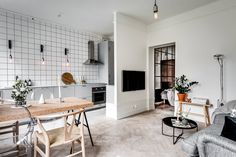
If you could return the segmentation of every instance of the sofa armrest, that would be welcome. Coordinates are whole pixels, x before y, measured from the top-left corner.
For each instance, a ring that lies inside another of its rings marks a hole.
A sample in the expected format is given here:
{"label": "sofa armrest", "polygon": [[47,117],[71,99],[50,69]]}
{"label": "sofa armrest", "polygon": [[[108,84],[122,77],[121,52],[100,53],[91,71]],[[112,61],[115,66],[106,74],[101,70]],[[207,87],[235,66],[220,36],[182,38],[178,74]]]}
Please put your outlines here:
{"label": "sofa armrest", "polygon": [[227,157],[231,157],[236,156],[236,142],[218,135],[214,135],[207,133],[203,133],[198,139],[197,145],[200,157],[220,157],[224,156]]}
{"label": "sofa armrest", "polygon": [[229,116],[230,114],[231,113],[227,113],[219,112],[220,113],[215,113],[213,118],[213,122],[211,123],[216,124],[218,124],[223,126],[225,121],[225,116]]}
{"label": "sofa armrest", "polygon": [[217,108],[216,108],[212,115],[213,124],[222,124],[223,126],[224,122],[224,116],[229,115],[231,113],[232,109],[236,109],[236,100],[234,100],[227,102],[225,105]]}

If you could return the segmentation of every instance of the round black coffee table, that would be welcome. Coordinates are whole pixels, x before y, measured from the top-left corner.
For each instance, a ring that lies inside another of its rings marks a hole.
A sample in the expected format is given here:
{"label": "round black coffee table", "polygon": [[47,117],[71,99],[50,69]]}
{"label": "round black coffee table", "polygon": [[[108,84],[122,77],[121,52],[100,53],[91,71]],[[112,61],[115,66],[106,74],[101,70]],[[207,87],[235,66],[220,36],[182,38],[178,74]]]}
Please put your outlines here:
{"label": "round black coffee table", "polygon": [[[198,130],[198,126],[196,122],[192,120],[188,119],[187,118],[188,124],[189,125],[185,126],[184,125],[180,126],[174,125],[172,121],[178,120],[177,119],[177,117],[165,117],[167,118],[163,118],[162,121],[162,135],[168,136],[169,137],[173,137],[173,144],[176,144],[177,143],[179,139],[183,138],[184,130],[188,130],[197,128],[196,129],[197,132]],[[165,134],[163,130],[163,124],[167,125],[168,126],[173,128],[173,134],[171,135]],[[180,133],[177,137],[175,134],[175,129],[180,129],[182,130],[181,135]]]}

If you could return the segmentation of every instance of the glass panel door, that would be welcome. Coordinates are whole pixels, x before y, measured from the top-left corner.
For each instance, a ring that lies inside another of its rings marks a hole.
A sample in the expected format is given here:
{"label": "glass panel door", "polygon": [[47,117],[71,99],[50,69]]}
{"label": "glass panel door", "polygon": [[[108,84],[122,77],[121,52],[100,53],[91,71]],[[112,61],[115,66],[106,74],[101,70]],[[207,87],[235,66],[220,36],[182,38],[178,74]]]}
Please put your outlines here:
{"label": "glass panel door", "polygon": [[157,48],[154,49],[154,68],[155,92],[155,101],[158,102],[162,101],[161,96],[161,92],[167,89],[173,88],[175,79],[175,45],[173,44],[174,45],[170,45]]}

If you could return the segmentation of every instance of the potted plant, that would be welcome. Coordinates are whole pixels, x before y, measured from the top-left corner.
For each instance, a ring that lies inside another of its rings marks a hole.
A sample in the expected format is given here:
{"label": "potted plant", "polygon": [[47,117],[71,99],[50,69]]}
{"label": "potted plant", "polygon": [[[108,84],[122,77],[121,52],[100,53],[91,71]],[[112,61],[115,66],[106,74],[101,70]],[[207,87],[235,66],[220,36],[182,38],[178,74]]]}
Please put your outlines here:
{"label": "potted plant", "polygon": [[27,86],[23,80],[16,80],[16,81],[12,87],[13,87],[13,88],[11,96],[12,98],[15,102],[15,106],[18,107],[23,107],[21,106],[26,105],[26,99],[29,92],[33,90],[31,89]]}
{"label": "potted plant", "polygon": [[175,86],[174,89],[179,92],[177,93],[178,97],[178,100],[181,101],[185,101],[186,99],[187,94],[190,90],[191,92],[191,88],[194,84],[195,85],[199,83],[195,81],[189,81],[185,75],[183,75],[181,76],[176,78],[175,82]]}

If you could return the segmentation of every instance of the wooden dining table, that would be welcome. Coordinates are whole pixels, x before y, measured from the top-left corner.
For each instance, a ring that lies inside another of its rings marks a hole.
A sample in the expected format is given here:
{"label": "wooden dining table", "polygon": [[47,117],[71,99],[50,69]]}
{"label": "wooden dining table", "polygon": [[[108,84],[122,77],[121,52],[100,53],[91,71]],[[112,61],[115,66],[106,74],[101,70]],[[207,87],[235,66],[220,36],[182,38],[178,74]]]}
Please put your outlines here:
{"label": "wooden dining table", "polygon": [[[37,116],[46,116],[51,114],[55,114],[72,110],[76,110],[85,109],[93,106],[93,102],[87,100],[75,98],[76,97],[69,97],[67,98],[63,98],[63,102],[60,102],[60,99],[52,99],[46,100],[44,104],[39,104],[39,103],[35,101],[31,101],[27,102],[27,110],[24,108],[14,108],[14,104],[7,103],[0,104],[0,123],[7,123],[10,121],[18,121],[22,119],[23,120],[27,118],[29,118],[29,112],[32,119],[33,118]],[[27,138],[28,144],[26,146],[28,151],[27,152],[27,157],[31,157],[33,155],[32,152],[33,151],[32,146],[33,148],[32,141],[32,136],[34,129],[34,127],[29,127],[28,130],[27,134],[24,135],[28,137]],[[93,146],[93,143],[91,135],[90,130],[89,131],[89,135]],[[89,129],[87,120],[86,118],[86,125]],[[30,123],[30,125],[35,125],[32,123]],[[0,157],[1,155],[1,150],[0,152]]]}
{"label": "wooden dining table", "polygon": [[[29,102],[26,104],[29,106],[28,109],[32,117],[46,115],[63,112],[71,110],[76,110],[88,108],[93,106],[93,102],[86,100],[73,97],[69,97],[67,98],[63,98],[63,100],[64,101],[60,102],[60,99],[50,99],[46,100],[44,104],[39,104],[39,103],[35,101]],[[23,119],[28,117],[28,113],[26,112],[25,112],[24,108],[12,108],[13,105],[11,104],[5,103],[0,105],[0,122]]]}

